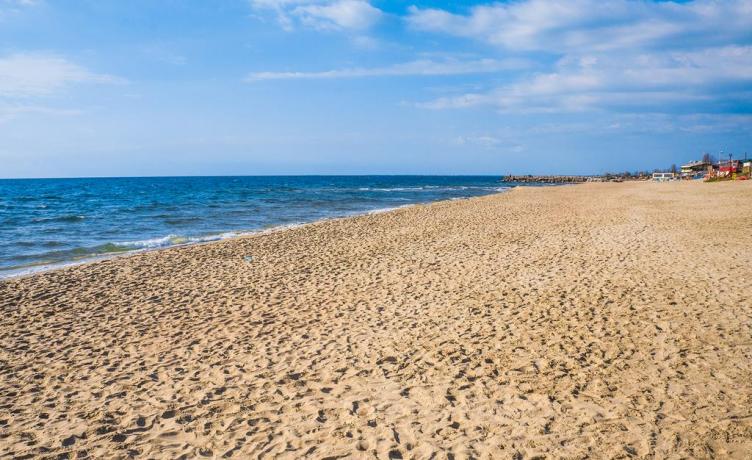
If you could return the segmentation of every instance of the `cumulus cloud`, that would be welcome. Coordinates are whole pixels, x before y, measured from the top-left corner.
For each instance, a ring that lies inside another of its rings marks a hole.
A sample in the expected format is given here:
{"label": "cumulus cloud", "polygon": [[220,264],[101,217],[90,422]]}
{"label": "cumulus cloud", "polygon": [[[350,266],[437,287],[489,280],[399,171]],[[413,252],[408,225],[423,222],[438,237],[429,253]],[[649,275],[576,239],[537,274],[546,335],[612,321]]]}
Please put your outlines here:
{"label": "cumulus cloud", "polygon": [[371,77],[420,76],[441,76],[498,72],[503,70],[524,68],[528,65],[527,61],[520,59],[497,60],[493,59],[465,60],[436,60],[422,59],[383,67],[365,68],[351,68],[314,72],[256,72],[248,75],[246,81],[309,79],[325,79]]}
{"label": "cumulus cloud", "polygon": [[317,29],[334,30],[364,30],[369,28],[377,22],[383,14],[381,10],[373,6],[366,0],[251,0],[251,4],[254,9],[261,11],[272,11],[280,25],[286,30],[293,30],[296,25],[300,25]]}
{"label": "cumulus cloud", "polygon": [[0,96],[18,98],[43,96],[48,95],[68,85],[78,83],[114,83],[123,82],[120,78],[109,75],[95,73],[62,57],[51,55],[27,54],[14,54],[0,58]]}
{"label": "cumulus cloud", "polygon": [[411,8],[406,21],[416,29],[469,38],[497,46],[502,54],[550,56],[554,62],[547,72],[519,75],[515,81],[489,91],[435,99],[419,105],[427,108],[440,109],[491,105],[503,111],[549,112],[606,109],[628,111],[653,110],[657,111],[686,110],[733,110],[733,105],[749,107],[752,97],[743,89],[752,83],[752,30],[752,2],[735,0],[722,2],[702,0],[684,3],[613,0],[574,0],[560,1],[524,0],[507,3],[473,7],[464,15],[437,9]]}

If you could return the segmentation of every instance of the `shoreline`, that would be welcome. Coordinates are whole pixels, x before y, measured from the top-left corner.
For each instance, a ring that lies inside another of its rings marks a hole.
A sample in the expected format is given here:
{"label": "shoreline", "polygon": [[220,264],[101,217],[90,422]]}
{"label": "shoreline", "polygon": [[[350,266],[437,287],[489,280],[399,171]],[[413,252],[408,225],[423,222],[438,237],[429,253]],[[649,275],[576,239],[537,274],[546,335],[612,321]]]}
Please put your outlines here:
{"label": "shoreline", "polygon": [[[0,231],[4,243],[0,271],[0,279],[16,277],[142,251],[216,240],[320,220],[351,216],[412,203],[430,202],[455,197],[480,195],[510,188],[495,176],[455,179],[445,176],[437,176],[423,179],[406,177],[392,178],[373,176],[367,179],[357,179],[349,176],[323,177],[316,179],[305,177],[267,178],[255,177],[209,177],[164,179],[172,185],[165,192],[153,193],[159,182],[151,178],[96,179],[82,179],[85,183],[78,189],[59,180],[44,180],[37,190],[23,182],[0,188],[9,197],[12,211],[2,220],[7,223]],[[189,189],[196,191],[196,197],[188,194]]]}
{"label": "shoreline", "polygon": [[[138,255],[144,253],[202,245],[211,244],[235,239],[256,237],[306,226],[330,221],[355,218],[367,215],[389,212],[404,208],[426,204],[470,198],[457,198],[427,203],[418,203],[380,209],[344,216],[318,219],[314,221],[279,225],[256,231],[242,231],[238,232],[230,231],[221,233],[201,236],[190,238],[212,238],[201,241],[193,241],[171,244],[166,246],[148,247],[97,255],[76,260],[36,266],[24,267],[17,270],[11,270],[7,274],[0,270],[0,284],[5,280],[24,278],[44,273],[71,268],[94,263]],[[222,235],[233,234],[230,236],[222,237]],[[497,193],[505,193],[505,190]]]}
{"label": "shoreline", "polygon": [[[212,238],[201,241],[190,241],[183,243],[177,243],[164,246],[148,247],[96,255],[76,260],[20,268],[16,270],[0,271],[0,283],[6,280],[24,278],[43,273],[47,273],[99,262],[113,260],[137,255],[150,252],[189,247],[191,246],[211,244],[235,239],[256,237],[311,225],[340,220],[357,218],[370,215],[381,214],[407,208],[445,202],[468,200],[493,195],[508,193],[521,186],[512,186],[507,189],[488,194],[475,197],[460,197],[421,203],[412,203],[398,206],[374,209],[342,216],[324,218],[313,221],[279,225],[255,231],[232,231],[188,238]],[[230,233],[231,236],[222,237]]]}
{"label": "shoreline", "polygon": [[53,456],[101,458],[256,457],[501,458],[570,457],[744,458],[752,448],[752,419],[747,418],[752,390],[752,312],[746,280],[752,279],[752,269],[745,252],[752,244],[752,183],[703,184],[693,183],[590,183],[572,187],[518,187],[515,192],[413,206],[383,213],[320,221],[283,231],[139,253],[1,282],[0,349],[0,408],[0,457]]}

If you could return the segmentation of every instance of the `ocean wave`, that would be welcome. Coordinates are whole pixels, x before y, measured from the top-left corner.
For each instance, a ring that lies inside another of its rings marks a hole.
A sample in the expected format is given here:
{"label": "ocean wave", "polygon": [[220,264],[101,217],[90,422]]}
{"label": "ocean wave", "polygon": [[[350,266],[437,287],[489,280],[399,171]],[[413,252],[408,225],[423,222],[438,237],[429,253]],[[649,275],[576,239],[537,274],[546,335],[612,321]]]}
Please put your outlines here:
{"label": "ocean wave", "polygon": [[132,250],[155,249],[179,245],[216,241],[230,238],[258,233],[260,232],[223,232],[223,233],[194,236],[187,236],[172,234],[166,236],[134,241],[125,241],[110,243],[108,244],[120,250]]}
{"label": "ocean wave", "polygon": [[366,214],[371,215],[379,214],[388,212],[396,210],[411,207],[415,205],[413,204],[407,204],[405,205],[404,205],[389,207],[374,209],[367,212]]}
{"label": "ocean wave", "polygon": [[137,249],[156,248],[168,246],[172,244],[179,244],[182,237],[178,235],[167,235],[167,236],[135,241],[124,241],[111,243],[107,243],[116,248],[121,248],[126,250],[131,249]]}

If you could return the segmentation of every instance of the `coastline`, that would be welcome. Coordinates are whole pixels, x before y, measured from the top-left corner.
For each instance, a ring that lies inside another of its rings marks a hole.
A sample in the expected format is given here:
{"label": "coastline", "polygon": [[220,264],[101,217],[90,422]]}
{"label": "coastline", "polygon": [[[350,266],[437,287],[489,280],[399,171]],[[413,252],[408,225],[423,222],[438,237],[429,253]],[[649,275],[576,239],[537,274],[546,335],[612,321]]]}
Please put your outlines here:
{"label": "coastline", "polygon": [[182,455],[232,458],[358,456],[386,458],[475,457],[705,457],[742,458],[752,447],[752,419],[748,418],[752,376],[752,313],[745,281],[752,278],[747,251],[752,245],[752,183],[591,183],[570,187],[518,187],[503,193],[413,206],[382,213],[319,221],[287,230],[142,252],[0,282],[0,338],[3,342],[0,403],[9,416],[0,416],[0,456],[178,457]]}
{"label": "coastline", "polygon": [[[130,250],[115,252],[93,256],[85,257],[81,259],[57,263],[34,265],[4,272],[0,271],[0,284],[5,280],[23,278],[49,272],[110,260],[137,255],[142,253],[187,247],[198,245],[205,245],[233,239],[256,237],[276,232],[289,230],[304,226],[317,224],[337,220],[356,218],[367,215],[378,214],[394,211],[399,209],[448,201],[471,199],[476,197],[468,197],[464,198],[454,198],[427,203],[416,203],[365,211],[344,216],[323,218],[313,221],[279,225],[259,230],[239,231],[230,231],[218,234],[195,237],[199,241],[190,241],[183,243],[176,243],[165,246],[146,247]],[[507,190],[500,191],[494,194],[506,193],[517,187],[512,187]]]}
{"label": "coastline", "polygon": [[291,225],[353,215],[415,203],[425,203],[460,197],[479,196],[509,188],[495,176],[394,176],[287,176],[283,177],[229,176],[225,177],[57,179],[34,181],[0,181],[3,213],[0,229],[0,277],[16,276],[147,249],[154,249],[215,240]]}

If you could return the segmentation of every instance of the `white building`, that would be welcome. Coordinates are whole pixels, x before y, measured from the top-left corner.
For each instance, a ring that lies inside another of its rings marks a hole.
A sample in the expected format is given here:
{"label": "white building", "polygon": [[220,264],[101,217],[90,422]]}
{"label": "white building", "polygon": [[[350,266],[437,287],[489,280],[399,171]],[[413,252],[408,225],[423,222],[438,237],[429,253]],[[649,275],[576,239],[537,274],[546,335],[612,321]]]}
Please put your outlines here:
{"label": "white building", "polygon": [[667,181],[672,181],[676,179],[676,177],[675,173],[667,172],[657,172],[652,174],[652,180],[655,181],[662,182]]}

